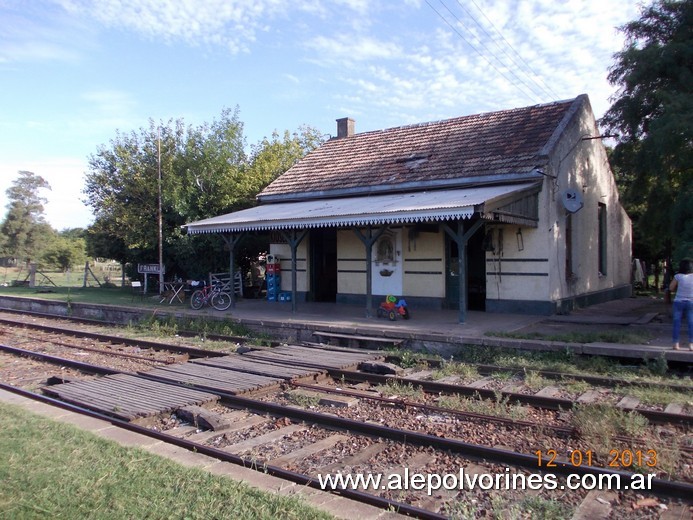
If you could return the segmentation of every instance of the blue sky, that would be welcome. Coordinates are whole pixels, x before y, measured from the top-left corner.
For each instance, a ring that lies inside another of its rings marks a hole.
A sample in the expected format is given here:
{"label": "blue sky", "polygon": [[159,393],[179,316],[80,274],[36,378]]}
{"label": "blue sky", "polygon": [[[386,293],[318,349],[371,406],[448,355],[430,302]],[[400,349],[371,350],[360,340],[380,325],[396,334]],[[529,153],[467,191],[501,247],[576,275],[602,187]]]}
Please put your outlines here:
{"label": "blue sky", "polygon": [[248,147],[273,133],[309,125],[334,136],[337,117],[353,117],[358,132],[567,99],[587,92],[597,117],[605,113],[614,90],[605,79],[614,53],[623,48],[624,38],[615,28],[640,16],[639,3],[633,0],[291,0],[0,0],[0,211],[5,215],[6,191],[21,169],[35,172],[51,184],[45,216],[55,229],[88,226],[91,213],[81,202],[88,156],[121,132],[147,127],[149,118],[159,121],[182,118],[192,126],[217,119],[224,107],[239,107]]}

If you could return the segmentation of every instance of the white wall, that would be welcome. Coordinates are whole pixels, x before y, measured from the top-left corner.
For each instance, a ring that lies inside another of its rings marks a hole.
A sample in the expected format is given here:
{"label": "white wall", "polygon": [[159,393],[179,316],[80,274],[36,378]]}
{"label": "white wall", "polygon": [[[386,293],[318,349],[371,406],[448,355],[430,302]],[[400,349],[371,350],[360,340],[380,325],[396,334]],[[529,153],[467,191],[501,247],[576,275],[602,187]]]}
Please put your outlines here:
{"label": "white wall", "polygon": [[[600,135],[589,103],[586,99],[566,128],[561,139],[551,154],[549,165],[544,172],[557,178],[546,178],[543,193],[546,218],[544,228],[548,230],[548,248],[555,251],[556,260],[552,263],[550,281],[550,296],[553,301],[598,292],[628,284],[630,280],[631,236],[631,222],[620,204],[617,188],[607,160],[606,151],[600,139],[587,139]],[[578,191],[583,198],[584,206],[572,215],[572,259],[574,278],[566,280],[566,233],[567,213],[562,201],[562,195],[568,188]],[[599,273],[598,220],[598,207],[600,203],[605,204],[607,213],[607,266],[606,273]]]}

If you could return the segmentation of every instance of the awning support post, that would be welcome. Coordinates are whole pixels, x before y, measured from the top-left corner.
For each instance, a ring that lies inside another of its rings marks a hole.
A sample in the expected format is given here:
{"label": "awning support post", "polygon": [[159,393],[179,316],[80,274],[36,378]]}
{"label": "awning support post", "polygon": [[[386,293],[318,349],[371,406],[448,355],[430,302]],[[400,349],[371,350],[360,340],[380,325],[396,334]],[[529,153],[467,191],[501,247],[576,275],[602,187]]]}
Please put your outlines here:
{"label": "awning support post", "polygon": [[292,298],[292,313],[296,313],[297,281],[297,247],[308,234],[308,230],[299,231],[293,229],[288,233],[282,231],[282,235],[291,247],[291,262]]}
{"label": "awning support post", "polygon": [[382,234],[390,227],[387,225],[382,226],[374,232],[373,227],[369,225],[367,228],[367,235],[365,235],[357,228],[352,229],[354,232],[364,245],[366,250],[366,293],[366,318],[371,318],[373,314],[372,309],[372,247]]}
{"label": "awning support post", "polygon": [[458,254],[459,258],[458,265],[459,295],[459,316],[458,320],[461,325],[466,322],[467,302],[467,245],[468,241],[480,227],[484,226],[484,221],[478,220],[472,224],[470,228],[465,232],[464,229],[464,223],[462,220],[456,221],[456,230],[443,221],[442,227],[449,236],[458,246]]}
{"label": "awning support post", "polygon": [[245,232],[239,233],[221,234],[223,241],[229,248],[229,269],[231,292],[230,290],[231,307],[235,308],[236,301],[235,290],[235,281],[234,277],[235,273],[234,266],[235,260],[234,258],[235,248],[239,241],[244,237]]}

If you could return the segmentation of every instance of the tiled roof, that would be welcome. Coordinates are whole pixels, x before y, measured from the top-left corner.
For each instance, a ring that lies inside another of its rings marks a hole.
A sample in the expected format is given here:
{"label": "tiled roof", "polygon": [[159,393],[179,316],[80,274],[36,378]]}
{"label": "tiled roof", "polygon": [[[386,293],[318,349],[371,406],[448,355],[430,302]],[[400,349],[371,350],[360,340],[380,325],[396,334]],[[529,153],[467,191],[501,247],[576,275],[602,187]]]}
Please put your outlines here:
{"label": "tiled roof", "polygon": [[261,201],[281,200],[287,196],[292,197],[330,196],[335,193],[365,193],[378,186],[378,191],[416,187],[423,188],[434,183],[488,179],[512,181],[547,161],[540,154],[577,99],[528,107],[454,118],[441,121],[354,134],[353,136],[331,139],[305,157],[263,190],[259,197]]}

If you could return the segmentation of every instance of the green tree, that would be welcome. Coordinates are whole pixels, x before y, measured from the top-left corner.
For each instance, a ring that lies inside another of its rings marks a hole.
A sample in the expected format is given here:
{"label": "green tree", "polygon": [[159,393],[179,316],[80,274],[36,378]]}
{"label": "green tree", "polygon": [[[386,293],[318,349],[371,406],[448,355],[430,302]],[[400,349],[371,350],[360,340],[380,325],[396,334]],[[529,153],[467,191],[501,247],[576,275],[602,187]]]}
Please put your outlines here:
{"label": "green tree", "polygon": [[623,50],[615,55],[615,64],[611,67],[608,78],[619,90],[612,105],[600,122],[608,131],[620,134],[612,155],[612,161],[623,196],[623,201],[634,222],[635,255],[650,260],[671,256],[672,249],[693,241],[693,229],[678,220],[690,206],[690,188],[693,178],[693,1],[656,0],[651,6],[642,9],[640,18],[621,27],[626,36],[626,44]]}
{"label": "green tree", "polygon": [[[251,146],[251,155],[248,170],[249,177],[255,180],[254,196],[275,179],[286,171],[302,158],[320,145],[324,141],[324,137],[317,129],[303,125],[297,132],[291,133],[285,130],[281,137],[277,131],[273,132],[271,138],[264,137],[258,144]],[[250,269],[250,264],[257,259],[258,253],[265,253],[269,251],[270,238],[267,233],[247,235],[239,244],[237,252],[238,263],[244,272]],[[254,199],[249,205],[256,203]]]}
{"label": "green tree", "polygon": [[216,236],[187,236],[181,226],[186,223],[246,208],[255,204],[257,193],[316,144],[319,138],[317,131],[304,129],[292,136],[286,133],[283,141],[276,136],[254,147],[251,159],[246,155],[243,128],[237,109],[223,109],[219,119],[194,127],[186,127],[180,119],[156,126],[151,120],[148,128],[125,135],[118,133],[108,146],[102,146],[90,157],[85,189],[86,203],[93,208],[95,220],[87,235],[87,246],[90,255],[111,258],[125,263],[156,262],[158,257],[158,173],[161,172],[163,257],[168,276],[204,277],[208,272],[228,269],[228,254],[223,249],[223,242]]}
{"label": "green tree", "polygon": [[259,143],[252,147],[251,159],[249,169],[251,178],[255,179],[256,183],[257,193],[280,175],[286,171],[307,154],[319,146],[324,140],[321,134],[318,130],[308,126],[302,126],[297,133],[291,134],[286,130],[280,140],[278,131],[273,132],[271,139],[265,138]]}
{"label": "green tree", "polygon": [[51,268],[56,268],[65,271],[76,266],[84,266],[86,259],[86,246],[84,238],[75,238],[61,233],[47,246],[41,258],[41,264]]}
{"label": "green tree", "polygon": [[0,232],[3,237],[3,255],[14,257],[21,261],[27,261],[40,255],[43,246],[54,233],[44,216],[44,205],[47,201],[39,192],[43,189],[51,190],[49,183],[40,176],[28,171],[20,171],[18,177],[6,191],[9,202],[7,206],[8,211],[4,220],[0,226]]}

